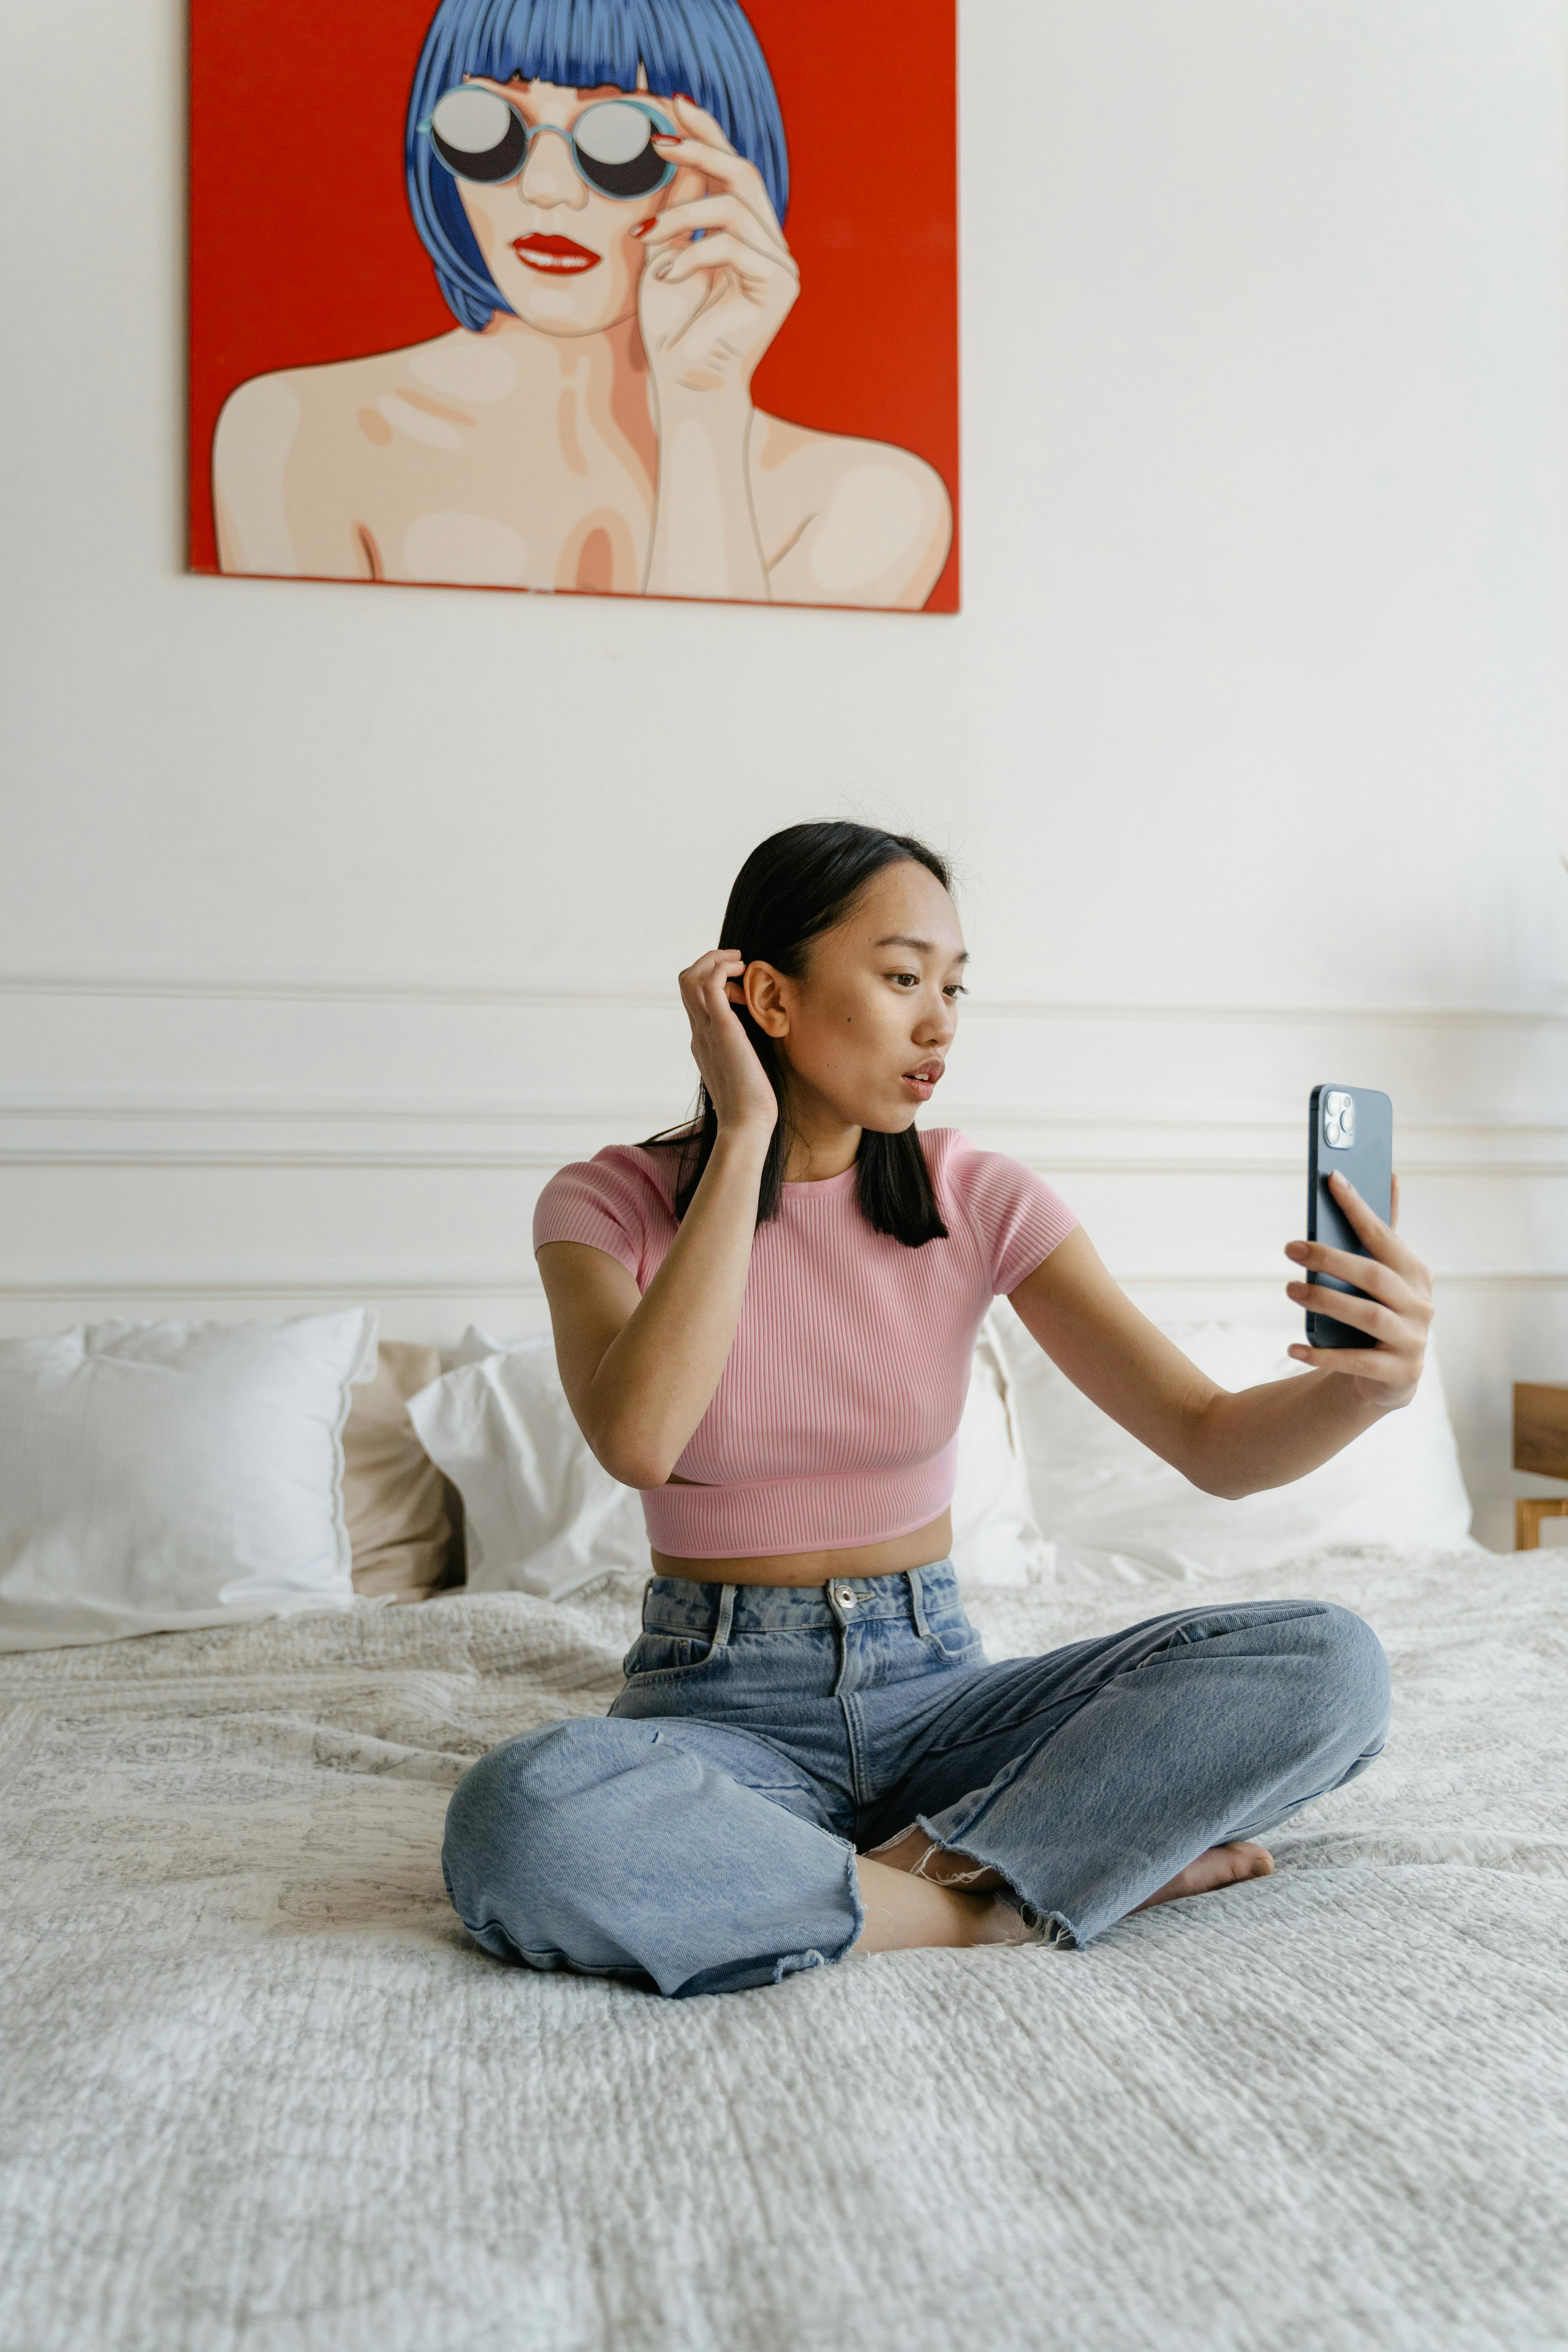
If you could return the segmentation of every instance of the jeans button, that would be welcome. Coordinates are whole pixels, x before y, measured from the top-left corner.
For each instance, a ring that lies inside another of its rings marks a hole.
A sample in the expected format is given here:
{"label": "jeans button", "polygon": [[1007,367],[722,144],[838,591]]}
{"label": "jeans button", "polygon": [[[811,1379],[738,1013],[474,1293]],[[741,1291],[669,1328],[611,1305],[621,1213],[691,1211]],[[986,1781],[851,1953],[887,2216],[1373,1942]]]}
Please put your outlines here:
{"label": "jeans button", "polygon": [[851,1609],[858,1605],[858,1597],[849,1588],[840,1588],[836,1596],[841,1608]]}

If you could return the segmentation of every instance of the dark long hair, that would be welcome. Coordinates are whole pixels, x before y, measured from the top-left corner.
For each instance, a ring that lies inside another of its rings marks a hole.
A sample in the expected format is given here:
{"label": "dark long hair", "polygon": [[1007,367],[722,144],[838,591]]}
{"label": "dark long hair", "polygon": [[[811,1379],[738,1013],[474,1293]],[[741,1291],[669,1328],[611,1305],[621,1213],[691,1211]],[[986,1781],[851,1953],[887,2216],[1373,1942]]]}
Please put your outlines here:
{"label": "dark long hair", "polygon": [[[797,824],[767,838],[748,857],[732,887],[720,935],[721,944],[795,979],[803,972],[811,943],[844,919],[857,897],[876,874],[893,864],[915,861],[950,889],[951,871],[942,856],[917,839],[845,821]],[[920,1138],[913,1127],[895,1133],[864,1129],[857,1161],[858,1206],[871,1226],[912,1248],[946,1236]],[[757,1223],[777,1217],[790,1141],[786,1071],[776,1045],[739,1004],[734,1008],[772,1085],[779,1108],[759,1185]],[[647,1139],[643,1148],[677,1150],[682,1156],[675,1195],[675,1215],[683,1218],[710,1160],[719,1130],[712,1101],[702,1085],[693,1122]]]}

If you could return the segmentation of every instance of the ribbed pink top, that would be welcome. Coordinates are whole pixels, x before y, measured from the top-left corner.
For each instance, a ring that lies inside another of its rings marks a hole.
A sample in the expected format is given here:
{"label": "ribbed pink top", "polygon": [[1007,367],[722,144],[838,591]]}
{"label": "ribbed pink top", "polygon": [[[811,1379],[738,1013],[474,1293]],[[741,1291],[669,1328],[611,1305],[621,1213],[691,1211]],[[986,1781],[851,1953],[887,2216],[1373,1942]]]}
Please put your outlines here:
{"label": "ribbed pink top", "polygon": [[[642,1491],[651,1547],[677,1559],[742,1558],[863,1545],[913,1531],[938,1517],[952,1498],[956,1442],[978,1327],[993,1297],[1015,1290],[1078,1222],[1049,1185],[1007,1156],[977,1150],[956,1130],[926,1130],[921,1137],[948,1238],[911,1248],[870,1228],[858,1206],[856,1170],[825,1181],[785,1184],[779,1217],[757,1229],[738,1332],[712,1401],[676,1467],[689,1484]],[[646,1291],[678,1231],[671,1206],[679,1153],[616,1146],[560,1171],[544,1188],[534,1213],[533,1246],[562,1240],[587,1244],[616,1258]]]}

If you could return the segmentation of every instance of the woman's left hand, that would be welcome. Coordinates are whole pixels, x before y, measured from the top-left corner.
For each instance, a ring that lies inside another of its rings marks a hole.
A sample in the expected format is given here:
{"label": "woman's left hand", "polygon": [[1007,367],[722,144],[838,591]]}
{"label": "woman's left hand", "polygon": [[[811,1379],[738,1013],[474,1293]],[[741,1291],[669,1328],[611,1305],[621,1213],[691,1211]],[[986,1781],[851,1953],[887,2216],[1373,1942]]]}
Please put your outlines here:
{"label": "woman's left hand", "polygon": [[1379,1219],[1338,1170],[1329,1179],[1335,1201],[1371,1255],[1368,1258],[1314,1243],[1294,1242],[1287,1245],[1286,1255],[1311,1272],[1334,1276],[1369,1294],[1363,1299],[1301,1280],[1287,1284],[1287,1295],[1297,1304],[1371,1334],[1376,1344],[1373,1349],[1320,1349],[1296,1343],[1288,1351],[1293,1359],[1318,1369],[1352,1377],[1363,1400],[1386,1410],[1408,1402],[1419,1380],[1434,1312],[1431,1273],[1396,1234],[1399,1201],[1398,1178],[1393,1178],[1390,1223]]}
{"label": "woman's left hand", "polygon": [[713,118],[688,98],[675,98],[669,107],[683,136],[655,140],[658,153],[705,183],[706,194],[668,205],[642,236],[647,254],[638,293],[639,325],[655,379],[662,388],[700,394],[729,392],[749,402],[751,376],[790,311],[799,292],[800,275],[757,168],[739,156]]}

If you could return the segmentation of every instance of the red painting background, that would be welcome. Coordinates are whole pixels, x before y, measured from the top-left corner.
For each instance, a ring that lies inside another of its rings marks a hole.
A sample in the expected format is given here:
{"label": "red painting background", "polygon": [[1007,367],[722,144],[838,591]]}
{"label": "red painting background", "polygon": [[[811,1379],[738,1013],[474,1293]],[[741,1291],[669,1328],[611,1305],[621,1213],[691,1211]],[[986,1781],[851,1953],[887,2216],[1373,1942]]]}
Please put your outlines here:
{"label": "red painting background", "polygon": [[[189,474],[192,568],[217,569],[209,468],[213,432],[222,403],[241,381],[272,369],[362,355],[428,339],[454,327],[409,214],[404,177],[403,125],[413,72],[437,0],[191,0]],[[958,370],[955,0],[743,0],[775,78],[788,140],[793,190],[785,231],[802,268],[803,295],[753,380],[757,404],[810,427],[888,440],[919,453],[941,472],[954,503],[954,546],[925,610],[958,609]]]}

